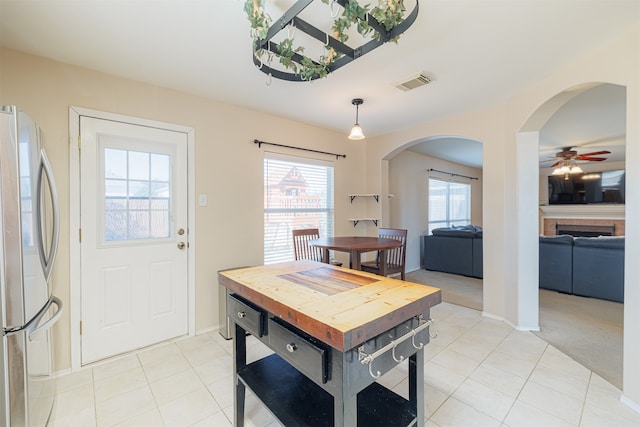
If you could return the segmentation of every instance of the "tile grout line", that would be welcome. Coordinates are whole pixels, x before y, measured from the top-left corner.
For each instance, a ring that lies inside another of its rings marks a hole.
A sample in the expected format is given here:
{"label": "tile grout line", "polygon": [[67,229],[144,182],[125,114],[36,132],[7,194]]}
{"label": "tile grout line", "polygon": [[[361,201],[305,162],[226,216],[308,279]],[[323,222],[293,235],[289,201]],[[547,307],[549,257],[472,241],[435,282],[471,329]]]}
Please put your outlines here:
{"label": "tile grout line", "polygon": [[589,392],[590,389],[592,385],[593,373],[593,371],[589,370],[589,379],[587,385],[587,386],[582,404],[580,416],[578,426],[582,425],[582,421],[584,416],[584,412],[587,404],[587,399]]}
{"label": "tile grout line", "polygon": [[[546,341],[540,340],[546,344],[545,345],[544,349],[541,353],[536,362],[533,368],[529,373],[522,386],[516,396],[509,410],[502,421],[504,423],[508,417],[523,391],[527,384],[531,381],[531,377],[536,368],[540,362],[540,361],[550,345]],[[558,418],[564,419],[548,412],[543,410],[540,408],[535,407],[535,408],[551,415]],[[527,333],[539,339],[541,339],[536,336],[529,331]]]}

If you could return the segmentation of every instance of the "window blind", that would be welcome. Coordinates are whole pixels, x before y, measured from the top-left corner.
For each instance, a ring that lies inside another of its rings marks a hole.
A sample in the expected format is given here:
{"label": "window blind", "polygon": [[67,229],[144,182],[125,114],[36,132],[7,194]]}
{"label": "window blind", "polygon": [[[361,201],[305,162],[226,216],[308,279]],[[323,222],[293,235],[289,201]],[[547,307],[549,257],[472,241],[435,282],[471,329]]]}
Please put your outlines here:
{"label": "window blind", "polygon": [[332,236],[334,231],[334,172],[333,163],[319,160],[265,153],[264,166],[264,264],[269,264],[293,260],[294,256],[292,233],[292,229],[318,228],[321,236]]}

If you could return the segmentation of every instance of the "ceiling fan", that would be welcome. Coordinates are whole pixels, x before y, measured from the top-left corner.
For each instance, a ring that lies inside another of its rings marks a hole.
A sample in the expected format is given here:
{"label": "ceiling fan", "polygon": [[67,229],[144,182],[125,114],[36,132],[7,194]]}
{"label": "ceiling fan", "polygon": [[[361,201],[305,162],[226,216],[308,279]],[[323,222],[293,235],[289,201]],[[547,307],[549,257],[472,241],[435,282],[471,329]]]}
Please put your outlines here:
{"label": "ceiling fan", "polygon": [[550,167],[554,168],[552,175],[563,175],[565,180],[569,180],[569,174],[580,174],[584,172],[576,162],[579,161],[603,161],[608,159],[601,155],[610,154],[610,151],[606,150],[597,151],[580,154],[575,150],[572,150],[573,147],[563,147],[561,151],[556,153],[555,156],[547,161],[555,161]]}
{"label": "ceiling fan", "polygon": [[556,153],[555,156],[556,162],[549,167],[554,167],[562,165],[570,166],[569,165],[570,162],[581,161],[603,161],[607,159],[606,157],[598,157],[606,154],[610,154],[611,152],[606,150],[596,151],[587,153],[579,154],[576,150],[572,150],[573,147],[563,147],[561,151]]}

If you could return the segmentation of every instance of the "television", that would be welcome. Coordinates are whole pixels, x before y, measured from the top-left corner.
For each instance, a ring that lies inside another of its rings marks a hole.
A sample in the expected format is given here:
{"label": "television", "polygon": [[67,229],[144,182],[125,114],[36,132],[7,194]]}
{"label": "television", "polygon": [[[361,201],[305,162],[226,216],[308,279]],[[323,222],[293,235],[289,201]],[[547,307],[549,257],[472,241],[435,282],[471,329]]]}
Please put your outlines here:
{"label": "television", "polygon": [[596,203],[625,204],[625,170],[611,170],[613,171],[589,172],[576,174],[554,175],[548,177],[549,204],[592,204]]}

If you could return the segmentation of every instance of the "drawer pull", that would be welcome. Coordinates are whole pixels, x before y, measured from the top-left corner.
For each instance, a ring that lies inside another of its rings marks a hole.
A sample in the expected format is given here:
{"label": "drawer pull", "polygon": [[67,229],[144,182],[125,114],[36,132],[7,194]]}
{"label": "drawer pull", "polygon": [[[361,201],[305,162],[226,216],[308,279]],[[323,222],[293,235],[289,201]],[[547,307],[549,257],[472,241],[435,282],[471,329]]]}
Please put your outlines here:
{"label": "drawer pull", "polygon": [[286,345],[286,348],[288,352],[293,353],[297,348],[298,347],[294,344],[296,343],[291,343]]}
{"label": "drawer pull", "polygon": [[238,312],[237,315],[239,318],[243,318],[246,317],[246,312]]}

